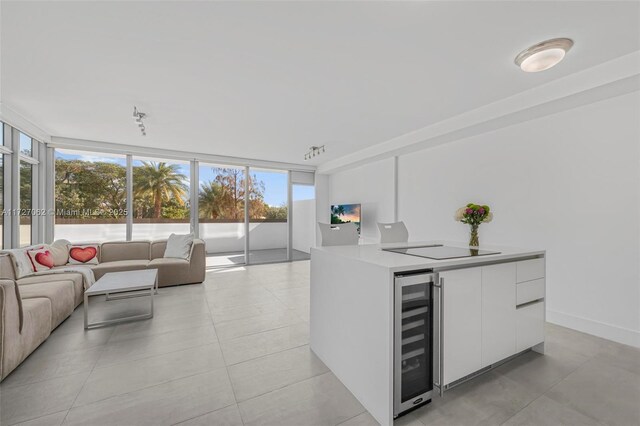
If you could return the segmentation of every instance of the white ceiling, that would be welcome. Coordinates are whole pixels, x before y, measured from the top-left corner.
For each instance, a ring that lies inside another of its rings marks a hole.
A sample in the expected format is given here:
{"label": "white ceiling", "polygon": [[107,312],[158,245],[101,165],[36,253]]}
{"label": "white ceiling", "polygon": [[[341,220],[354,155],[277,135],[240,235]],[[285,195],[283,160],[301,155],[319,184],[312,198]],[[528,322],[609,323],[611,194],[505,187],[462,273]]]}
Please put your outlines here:
{"label": "white ceiling", "polygon": [[[1,2],[1,102],[56,136],[286,162],[301,163],[308,146],[325,144],[328,152],[308,163],[318,164],[359,150],[640,49],[638,2],[375,2],[275,2],[261,3],[239,2]],[[548,71],[535,74],[522,73],[512,62],[517,53],[530,45],[552,37],[572,37],[576,44],[563,63]],[[134,104],[149,115],[147,136],[142,138],[131,116]]]}

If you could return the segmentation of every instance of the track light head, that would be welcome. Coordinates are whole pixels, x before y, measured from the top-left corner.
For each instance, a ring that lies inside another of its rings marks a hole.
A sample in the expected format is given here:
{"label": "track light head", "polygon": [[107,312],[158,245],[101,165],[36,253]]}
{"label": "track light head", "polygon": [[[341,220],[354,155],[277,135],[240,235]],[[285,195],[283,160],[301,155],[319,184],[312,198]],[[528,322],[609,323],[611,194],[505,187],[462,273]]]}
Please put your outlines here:
{"label": "track light head", "polygon": [[146,128],[143,121],[146,117],[146,114],[138,110],[136,106],[134,104],[133,114],[134,120],[138,125],[140,131],[143,136],[146,136]]}

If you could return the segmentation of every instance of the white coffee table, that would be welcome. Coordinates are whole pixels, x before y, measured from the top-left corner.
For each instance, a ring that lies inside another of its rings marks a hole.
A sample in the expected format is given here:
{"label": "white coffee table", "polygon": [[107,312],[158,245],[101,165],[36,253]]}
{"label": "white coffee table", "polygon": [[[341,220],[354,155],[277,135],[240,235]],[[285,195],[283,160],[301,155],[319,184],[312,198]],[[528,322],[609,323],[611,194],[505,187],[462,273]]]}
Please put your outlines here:
{"label": "white coffee table", "polygon": [[[107,273],[93,284],[91,287],[84,292],[84,329],[103,327],[119,323],[133,321],[148,319],[153,317],[153,300],[154,290],[157,292],[158,279],[157,274],[157,269],[151,269],[147,270],[140,270],[121,272],[115,272]],[[89,312],[89,296],[106,295],[109,300],[115,300],[120,298],[131,297],[149,296],[150,300],[150,312],[147,314],[136,315],[98,322],[90,324],[88,320]],[[126,295],[118,293],[127,293]],[[120,294],[117,296],[110,296]]]}

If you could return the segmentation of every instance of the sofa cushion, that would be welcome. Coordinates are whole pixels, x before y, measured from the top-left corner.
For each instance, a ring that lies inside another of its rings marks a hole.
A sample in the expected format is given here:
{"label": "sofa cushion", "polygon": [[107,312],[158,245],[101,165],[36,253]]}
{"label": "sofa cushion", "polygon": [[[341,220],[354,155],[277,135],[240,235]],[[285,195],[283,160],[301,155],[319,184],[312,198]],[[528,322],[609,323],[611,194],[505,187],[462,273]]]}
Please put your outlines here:
{"label": "sofa cushion", "polygon": [[12,249],[4,250],[4,254],[5,253],[9,254],[16,278],[21,278],[30,275],[34,273],[34,268],[31,261],[27,251],[42,249],[49,246],[41,244],[17,249]]}
{"label": "sofa cushion", "polygon": [[[78,306],[83,300],[83,278],[82,274],[74,272],[65,272],[63,273],[54,273],[42,275],[34,275],[26,277],[16,281],[18,285],[22,286],[23,285],[35,284],[59,281],[72,281],[74,286],[74,306]],[[53,270],[65,268],[64,266],[60,267],[54,267]]]}
{"label": "sofa cushion", "polygon": [[190,262],[184,259],[170,258],[158,258],[150,261],[147,266],[147,269],[158,269],[158,285],[160,286],[173,285],[187,283],[190,270]]}
{"label": "sofa cushion", "polygon": [[0,279],[4,279],[15,280],[16,278],[14,270],[13,262],[11,256],[6,252],[4,253],[0,253]]}
{"label": "sofa cushion", "polygon": [[163,258],[166,248],[167,240],[159,240],[151,242],[151,251],[150,249],[151,254],[150,259]]}
{"label": "sofa cushion", "polygon": [[21,341],[18,345],[22,351],[22,359],[26,358],[34,350],[49,336],[53,327],[51,314],[52,308],[51,300],[47,298],[36,298],[24,299],[22,300],[23,318],[23,326],[21,334]]}
{"label": "sofa cushion", "polygon": [[68,280],[54,281],[37,284],[20,285],[20,292],[23,302],[27,299],[40,298],[46,298],[50,300],[51,304],[51,326],[54,328],[67,318],[73,311],[75,307],[74,286],[73,282]]}
{"label": "sofa cushion", "polygon": [[146,269],[146,268],[150,260],[119,260],[121,261],[116,261],[101,263],[92,267],[96,281],[100,278],[105,274],[109,272],[113,272],[128,271]]}
{"label": "sofa cushion", "polygon": [[130,242],[106,242],[101,245],[100,263],[108,262],[130,260],[150,260],[150,241],[132,241]]}

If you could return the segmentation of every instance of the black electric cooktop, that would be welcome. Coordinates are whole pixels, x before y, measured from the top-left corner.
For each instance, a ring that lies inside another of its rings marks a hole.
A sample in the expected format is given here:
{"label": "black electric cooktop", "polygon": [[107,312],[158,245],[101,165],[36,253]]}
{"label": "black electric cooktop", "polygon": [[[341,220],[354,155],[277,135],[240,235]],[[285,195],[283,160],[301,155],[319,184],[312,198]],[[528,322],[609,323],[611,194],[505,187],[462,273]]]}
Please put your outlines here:
{"label": "black electric cooktop", "polygon": [[501,252],[494,251],[475,249],[437,245],[426,246],[405,248],[395,248],[383,249],[383,250],[397,253],[438,260],[471,257],[499,254]]}

